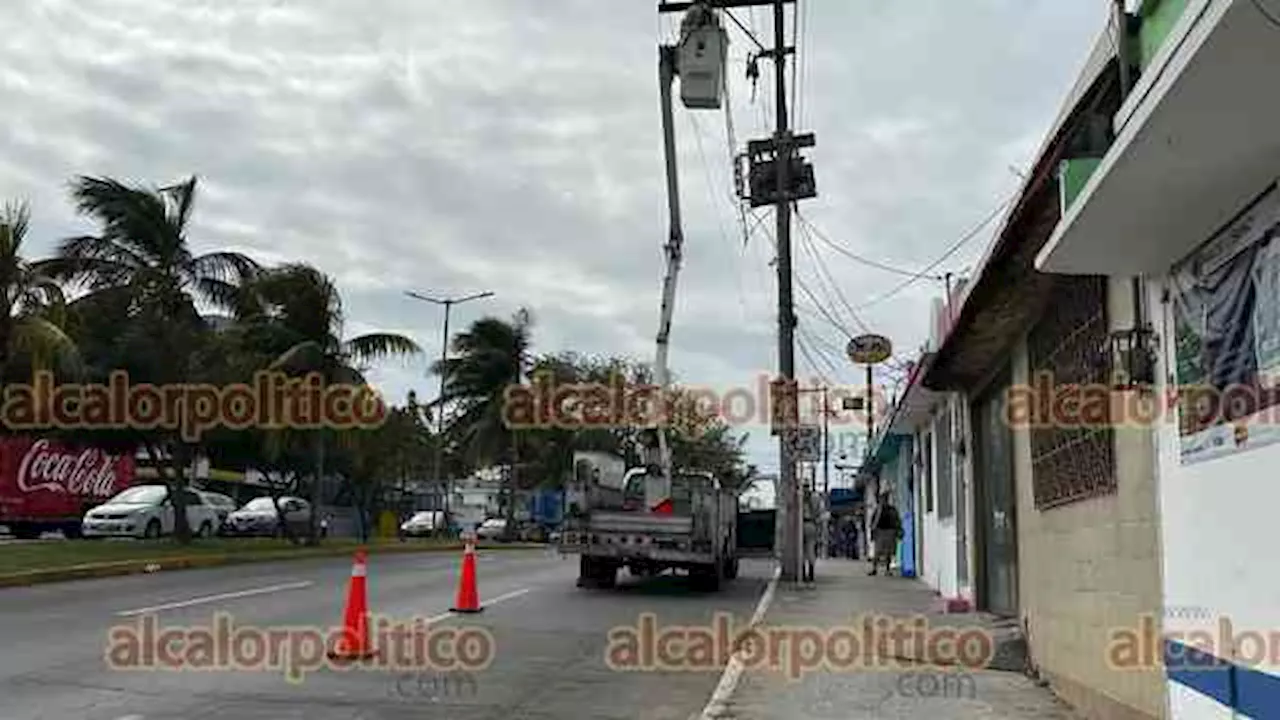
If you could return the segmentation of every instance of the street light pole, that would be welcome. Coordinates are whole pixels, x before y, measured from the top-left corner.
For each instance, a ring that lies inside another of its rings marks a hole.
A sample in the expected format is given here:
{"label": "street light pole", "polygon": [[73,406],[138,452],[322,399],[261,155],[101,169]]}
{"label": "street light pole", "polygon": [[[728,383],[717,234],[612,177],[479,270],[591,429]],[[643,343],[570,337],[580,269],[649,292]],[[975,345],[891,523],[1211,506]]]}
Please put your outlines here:
{"label": "street light pole", "polygon": [[488,291],[463,297],[449,298],[437,298],[424,295],[411,291],[406,291],[406,295],[412,298],[444,307],[443,331],[441,348],[439,392],[436,411],[437,436],[434,457],[434,473],[437,487],[443,485],[445,490],[444,507],[446,522],[448,522],[452,492],[451,481],[442,477],[444,434],[444,399],[449,340],[449,327],[452,306],[493,296],[494,292]]}

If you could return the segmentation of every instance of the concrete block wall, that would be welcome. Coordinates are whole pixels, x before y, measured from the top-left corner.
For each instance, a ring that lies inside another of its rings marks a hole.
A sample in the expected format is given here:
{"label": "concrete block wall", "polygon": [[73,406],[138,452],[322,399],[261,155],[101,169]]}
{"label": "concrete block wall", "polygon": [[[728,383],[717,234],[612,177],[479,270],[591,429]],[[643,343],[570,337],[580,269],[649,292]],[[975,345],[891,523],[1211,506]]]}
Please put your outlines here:
{"label": "concrete block wall", "polygon": [[[1159,534],[1153,432],[1148,428],[1117,428],[1115,436],[1116,492],[1041,511],[1034,504],[1030,431],[1023,427],[1014,429],[1015,475],[1017,498],[1019,589],[1021,609],[1032,660],[1055,691],[1087,718],[1165,718],[1165,679],[1160,668],[1116,670],[1108,662],[1108,649],[1117,628],[1137,628],[1144,613],[1157,617],[1162,606],[1160,563],[1157,550]],[[1029,376],[1025,341],[1015,352],[1013,383],[1026,383]]]}

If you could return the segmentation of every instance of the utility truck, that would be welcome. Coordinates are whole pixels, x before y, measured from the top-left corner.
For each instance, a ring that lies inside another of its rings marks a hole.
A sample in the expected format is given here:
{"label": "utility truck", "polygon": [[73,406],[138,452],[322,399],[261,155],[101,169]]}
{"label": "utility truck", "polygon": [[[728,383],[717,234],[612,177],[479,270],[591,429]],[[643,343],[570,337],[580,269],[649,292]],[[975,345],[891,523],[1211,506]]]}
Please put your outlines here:
{"label": "utility truck", "polygon": [[[579,586],[612,586],[621,566],[638,575],[655,574],[667,568],[682,568],[707,589],[718,589],[723,580],[735,577],[738,571],[737,541],[737,489],[725,488],[714,474],[698,468],[676,468],[662,421],[645,431],[652,436],[644,466],[627,469],[619,487],[612,483],[618,464],[587,457],[575,458],[574,488],[569,494],[569,508],[558,544],[561,552],[580,555]],[[682,77],[682,100],[688,109],[711,110],[722,108],[720,73],[724,68],[727,36],[717,14],[700,3],[684,17],[679,45],[659,48],[660,93],[669,223],[664,251],[666,266],[662,287],[654,369],[654,382],[664,394],[669,388],[669,342],[684,242],[680,205],[673,114],[673,85],[678,74]]]}
{"label": "utility truck", "polygon": [[680,470],[673,474],[669,485],[657,467],[635,467],[626,472],[620,489],[599,485],[591,463],[579,459],[570,495],[585,501],[571,503],[557,545],[561,553],[579,555],[579,587],[611,588],[616,582],[618,570],[625,566],[631,575],[645,577],[670,569],[684,569],[702,589],[717,590],[723,581],[737,576],[738,564],[736,534],[738,510],[737,492],[723,487],[712,473],[694,470]]}

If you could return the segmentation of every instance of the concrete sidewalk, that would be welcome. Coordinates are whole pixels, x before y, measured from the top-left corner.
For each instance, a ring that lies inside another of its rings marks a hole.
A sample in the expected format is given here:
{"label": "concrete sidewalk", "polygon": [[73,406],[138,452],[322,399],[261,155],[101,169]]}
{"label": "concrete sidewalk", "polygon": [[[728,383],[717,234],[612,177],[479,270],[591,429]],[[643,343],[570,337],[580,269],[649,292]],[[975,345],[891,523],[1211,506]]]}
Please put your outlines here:
{"label": "concrete sidewalk", "polygon": [[[945,718],[959,720],[989,720],[993,718],[1067,720],[1075,717],[1070,709],[1021,673],[985,669],[975,670],[887,658],[906,655],[882,646],[877,667],[867,667],[865,662],[846,668],[809,670],[793,681],[777,669],[747,666],[731,699],[712,716],[742,720],[787,719],[843,720],[853,718]],[[867,577],[868,564],[860,561],[821,560],[814,585],[797,587],[780,583],[761,630],[785,626],[829,630],[843,627],[859,632],[858,616],[869,614],[904,618],[924,615],[930,628],[978,629],[998,638],[1002,629],[988,617],[979,614],[945,615],[936,596],[920,581],[892,576]]]}

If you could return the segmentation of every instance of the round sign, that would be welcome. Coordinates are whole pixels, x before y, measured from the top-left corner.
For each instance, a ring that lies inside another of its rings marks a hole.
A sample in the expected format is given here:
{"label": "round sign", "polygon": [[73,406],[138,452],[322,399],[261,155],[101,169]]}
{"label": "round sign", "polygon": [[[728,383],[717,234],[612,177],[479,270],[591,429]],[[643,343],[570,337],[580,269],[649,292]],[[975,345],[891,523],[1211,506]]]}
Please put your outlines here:
{"label": "round sign", "polygon": [[854,363],[870,365],[878,364],[888,359],[892,354],[892,348],[891,341],[885,337],[873,334],[866,334],[851,339],[847,347],[847,354]]}

